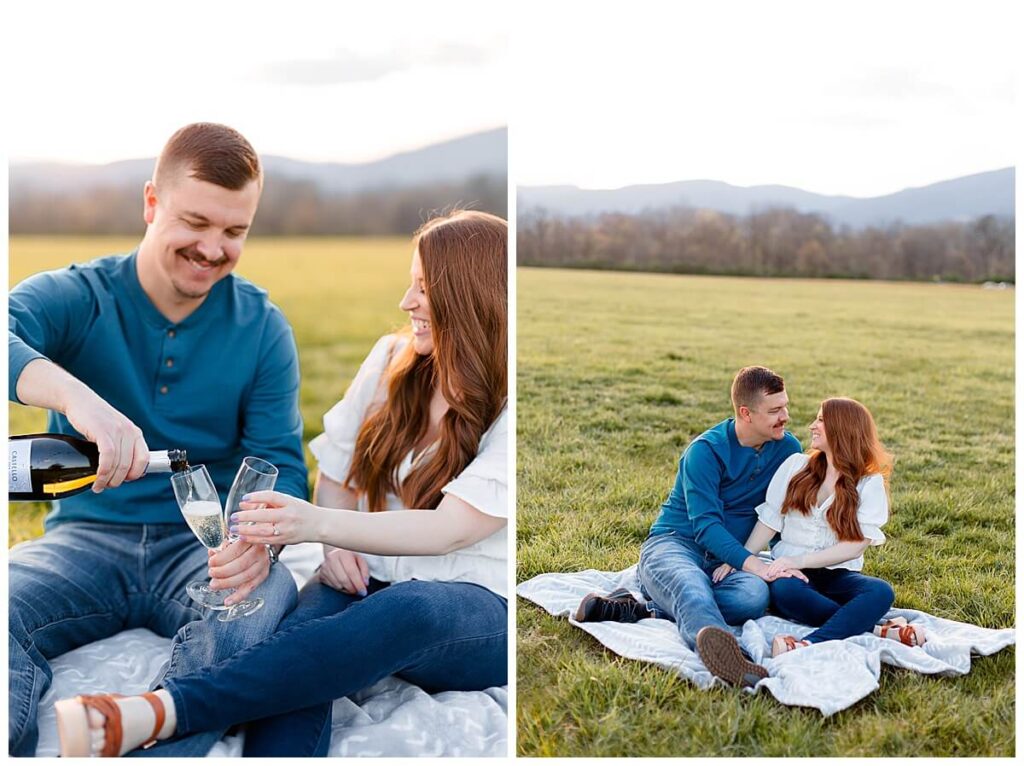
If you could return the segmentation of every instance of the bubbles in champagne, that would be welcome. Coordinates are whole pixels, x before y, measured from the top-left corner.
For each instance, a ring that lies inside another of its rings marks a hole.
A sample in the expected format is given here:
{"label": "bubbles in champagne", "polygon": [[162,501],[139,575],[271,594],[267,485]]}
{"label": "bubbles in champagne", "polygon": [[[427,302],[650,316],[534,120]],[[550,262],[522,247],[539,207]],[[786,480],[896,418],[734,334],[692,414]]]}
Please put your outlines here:
{"label": "bubbles in champagne", "polygon": [[219,502],[210,501],[198,501],[192,500],[185,503],[182,512],[187,523],[202,544],[208,548],[215,549],[220,547],[223,542],[225,534],[224,521]]}

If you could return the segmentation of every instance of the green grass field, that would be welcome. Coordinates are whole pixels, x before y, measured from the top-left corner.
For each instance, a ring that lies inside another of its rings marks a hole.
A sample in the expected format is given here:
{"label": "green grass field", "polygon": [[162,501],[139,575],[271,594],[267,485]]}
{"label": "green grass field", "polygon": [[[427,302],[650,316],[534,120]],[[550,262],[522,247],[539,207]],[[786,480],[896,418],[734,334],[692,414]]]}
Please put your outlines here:
{"label": "green grass field", "polygon": [[[301,406],[305,428],[305,442],[322,431],[322,415],[341,397],[375,339],[405,323],[405,315],[397,308],[407,284],[412,249],[411,238],[267,238],[248,241],[237,272],[268,290],[273,301],[283,310],[295,331],[302,373]],[[138,241],[124,238],[89,238],[15,237],[10,240],[9,282],[11,286],[33,273],[86,261],[107,254],[131,251]],[[10,503],[9,546],[40,535],[47,505]],[[10,433],[27,433],[45,429],[45,411],[9,404]],[[154,450],[174,445],[150,445]],[[307,449],[307,463],[314,465]]]}
{"label": "green grass field", "polygon": [[[807,427],[823,397],[842,395],[856,397],[873,411],[883,439],[896,456],[887,544],[867,553],[866,571],[894,583],[898,605],[993,628],[1014,626],[1014,420],[1013,293],[963,286],[832,281],[744,279],[522,269],[518,270],[518,437],[517,580],[545,572],[624,568],[635,563],[642,542],[673,481],[680,452],[693,437],[731,413],[728,391],[733,373],[744,364],[767,364],[785,377],[792,404],[791,430],[807,445]],[[786,707],[764,692],[754,696],[723,687],[704,692],[662,668],[614,656],[588,635],[518,599],[518,753],[527,756],[920,756],[1014,755],[1014,649],[975,661],[970,675],[938,679],[884,666],[878,692],[827,720],[814,710]]]}

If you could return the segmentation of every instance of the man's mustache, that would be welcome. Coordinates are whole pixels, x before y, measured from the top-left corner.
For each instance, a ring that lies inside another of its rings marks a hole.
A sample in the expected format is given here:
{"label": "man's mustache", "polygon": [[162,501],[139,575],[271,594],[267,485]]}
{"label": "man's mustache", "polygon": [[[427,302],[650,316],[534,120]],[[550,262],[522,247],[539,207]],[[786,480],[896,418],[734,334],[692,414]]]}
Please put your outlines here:
{"label": "man's mustache", "polygon": [[228,260],[226,255],[215,260],[211,260],[202,255],[199,251],[191,247],[187,248],[182,248],[176,251],[178,254],[190,259],[191,260],[200,260],[213,266],[220,266]]}

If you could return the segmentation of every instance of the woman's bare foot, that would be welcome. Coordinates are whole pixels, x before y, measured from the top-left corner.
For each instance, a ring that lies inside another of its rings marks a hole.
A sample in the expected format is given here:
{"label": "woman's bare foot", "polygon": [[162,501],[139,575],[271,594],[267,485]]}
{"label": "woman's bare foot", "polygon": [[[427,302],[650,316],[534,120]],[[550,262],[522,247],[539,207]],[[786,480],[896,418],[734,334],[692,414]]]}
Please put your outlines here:
{"label": "woman's bare foot", "polygon": [[154,738],[165,739],[175,733],[176,717],[173,700],[166,690],[159,690],[143,696],[89,695],[57,701],[55,708],[62,757],[87,756],[118,756],[135,749]]}

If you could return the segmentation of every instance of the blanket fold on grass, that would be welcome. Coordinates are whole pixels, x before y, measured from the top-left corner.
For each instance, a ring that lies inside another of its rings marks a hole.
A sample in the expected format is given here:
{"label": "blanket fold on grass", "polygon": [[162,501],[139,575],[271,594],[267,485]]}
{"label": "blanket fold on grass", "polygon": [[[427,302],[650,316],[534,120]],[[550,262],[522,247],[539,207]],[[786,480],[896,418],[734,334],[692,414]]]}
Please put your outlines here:
{"label": "blanket fold on grass", "polygon": [[[738,640],[753,659],[766,667],[771,675],[760,682],[752,692],[764,687],[783,704],[816,708],[826,717],[849,707],[878,688],[882,663],[923,673],[945,676],[962,675],[970,671],[972,655],[990,655],[1015,643],[1015,629],[990,629],[936,617],[916,610],[891,609],[886,618],[904,616],[909,622],[924,625],[928,639],[923,647],[907,647],[895,641],[866,634],[839,641],[824,642],[771,658],[770,644],[775,634],[786,633],[801,637],[813,629],[769,615],[735,629]],[[577,623],[571,616],[582,598],[591,592],[607,593],[624,586],[640,598],[640,587],[634,566],[620,572],[590,571],[542,574],[520,584],[516,592],[556,616],[568,616],[571,623],[590,634],[610,650],[624,657],[650,662],[672,670],[704,689],[721,682],[706,669],[697,655],[684,645],[672,620],[648,619],[633,624],[607,623]]]}

